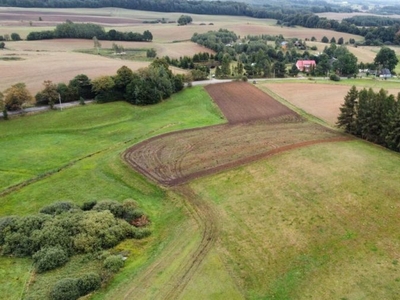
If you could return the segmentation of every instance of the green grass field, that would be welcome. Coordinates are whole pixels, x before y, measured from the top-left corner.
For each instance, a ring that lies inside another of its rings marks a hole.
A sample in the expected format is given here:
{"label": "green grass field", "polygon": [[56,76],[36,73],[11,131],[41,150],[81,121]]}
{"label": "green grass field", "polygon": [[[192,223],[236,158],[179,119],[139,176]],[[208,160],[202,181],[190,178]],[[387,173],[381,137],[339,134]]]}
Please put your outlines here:
{"label": "green grass field", "polygon": [[[219,257],[226,265],[220,268],[231,274],[239,288],[247,299],[396,299],[400,297],[399,238],[398,228],[400,224],[399,218],[400,176],[400,155],[361,141],[353,141],[312,146],[287,152],[254,164],[195,181],[191,185],[200,196],[214,205],[219,213],[220,241],[216,247]],[[200,290],[203,283],[199,280],[191,284]],[[215,277],[207,280],[218,281],[218,271],[214,270]]]}
{"label": "green grass field", "polygon": [[[31,116],[20,117],[7,121],[0,122],[0,141],[1,179],[2,193],[8,187],[31,180],[35,180],[0,197],[0,216],[11,215],[24,215],[37,212],[43,206],[56,201],[69,200],[79,204],[85,201],[110,199],[114,200],[135,199],[152,221],[153,236],[145,240],[126,242],[118,247],[129,252],[130,256],[124,269],[113,282],[112,288],[125,282],[133,277],[139,269],[154,260],[158,253],[168,245],[173,237],[179,237],[178,225],[188,222],[181,204],[174,194],[169,193],[149,182],[134,172],[121,160],[121,153],[132,144],[155,135],[169,131],[220,123],[224,120],[202,87],[193,87],[175,95],[169,100],[155,106],[139,107],[120,102],[99,105],[95,104],[58,111],[52,111]],[[46,275],[37,275],[25,289],[25,284],[30,277],[31,261],[24,259],[1,258],[0,270],[1,294],[4,299],[20,299],[22,294],[33,299],[43,299],[43,292],[50,288],[60,276],[71,274],[71,269],[82,269],[82,261],[72,261],[64,268],[50,272]],[[190,230],[190,236],[195,237],[194,233]]]}

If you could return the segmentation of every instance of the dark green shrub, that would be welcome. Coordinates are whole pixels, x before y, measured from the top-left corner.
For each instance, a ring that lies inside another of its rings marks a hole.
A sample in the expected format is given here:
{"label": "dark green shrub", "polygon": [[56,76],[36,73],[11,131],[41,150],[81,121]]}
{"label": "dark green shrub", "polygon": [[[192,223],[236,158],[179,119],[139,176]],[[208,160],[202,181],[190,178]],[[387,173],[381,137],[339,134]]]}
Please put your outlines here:
{"label": "dark green shrub", "polygon": [[120,255],[112,255],[108,257],[107,257],[104,262],[103,265],[104,268],[114,273],[118,272],[124,265],[123,257]]}
{"label": "dark green shrub", "polygon": [[97,203],[97,201],[95,200],[91,201],[85,202],[81,205],[83,206],[81,207],[83,211],[88,211],[93,209],[93,208]]}
{"label": "dark green shrub", "polygon": [[101,279],[99,275],[95,273],[89,273],[84,275],[77,280],[77,285],[79,290],[80,296],[83,296],[88,294],[100,288],[101,286]]}
{"label": "dark green shrub", "polygon": [[340,77],[339,76],[335,74],[331,74],[329,78],[331,79],[329,80],[336,81],[340,81]]}
{"label": "dark green shrub", "polygon": [[79,298],[80,296],[79,290],[77,282],[79,280],[72,278],[66,278],[58,281],[53,287],[50,292],[50,299],[55,300],[75,300]]}
{"label": "dark green shrub", "polygon": [[109,200],[103,200],[105,201],[98,202],[93,208],[94,211],[101,211],[108,210],[117,218],[123,218],[124,210],[124,209],[121,203],[115,201]]}
{"label": "dark green shrub", "polygon": [[33,255],[33,259],[36,270],[39,273],[45,272],[45,271],[54,269],[67,263],[69,259],[65,251],[59,247],[47,247],[49,248],[44,248],[37,252]]}
{"label": "dark green shrub", "polygon": [[9,230],[14,227],[17,221],[17,217],[13,216],[8,216],[0,218],[0,245],[3,245],[5,241],[6,240],[4,240]]}
{"label": "dark green shrub", "polygon": [[138,239],[142,239],[146,237],[150,236],[151,232],[152,231],[148,228],[137,228],[133,233],[132,239],[133,238]]}
{"label": "dark green shrub", "polygon": [[69,211],[73,209],[79,209],[79,206],[71,202],[56,202],[52,204],[44,207],[38,212],[45,214],[54,215],[56,215],[61,214],[61,213]]}

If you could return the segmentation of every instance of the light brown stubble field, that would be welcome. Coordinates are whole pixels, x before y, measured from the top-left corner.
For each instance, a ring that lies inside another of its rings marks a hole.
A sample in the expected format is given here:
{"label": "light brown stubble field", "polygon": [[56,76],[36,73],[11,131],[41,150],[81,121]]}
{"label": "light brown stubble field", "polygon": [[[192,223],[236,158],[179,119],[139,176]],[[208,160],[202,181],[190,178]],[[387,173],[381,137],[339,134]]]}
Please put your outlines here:
{"label": "light brown stubble field", "polygon": [[[347,85],[336,85],[312,83],[276,83],[270,82],[265,84],[266,87],[295,106],[323,120],[329,124],[334,125],[340,112],[340,106],[344,103],[344,98],[351,87]],[[391,94],[397,95],[400,91],[400,89],[386,89]],[[377,87],[375,91],[379,90]]]}

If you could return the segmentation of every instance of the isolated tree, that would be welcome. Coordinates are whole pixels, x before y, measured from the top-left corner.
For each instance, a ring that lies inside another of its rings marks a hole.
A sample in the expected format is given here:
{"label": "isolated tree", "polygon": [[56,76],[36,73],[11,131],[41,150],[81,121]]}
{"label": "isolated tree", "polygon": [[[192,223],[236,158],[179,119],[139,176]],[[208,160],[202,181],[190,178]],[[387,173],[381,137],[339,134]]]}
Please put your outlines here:
{"label": "isolated tree", "polygon": [[325,35],[321,40],[321,42],[326,43],[330,42],[329,41],[329,40]]}
{"label": "isolated tree", "polygon": [[5,91],[5,106],[7,110],[12,111],[18,110],[22,109],[22,105],[33,101],[33,98],[29,91],[26,89],[26,85],[23,83],[18,83],[13,85]]}
{"label": "isolated tree", "polygon": [[332,37],[330,41],[330,43],[336,43],[336,41],[335,37]]}
{"label": "isolated tree", "polygon": [[16,33],[12,33],[11,35],[11,39],[14,41],[20,41],[21,39],[20,35]]}
{"label": "isolated tree", "polygon": [[152,33],[148,30],[147,30],[143,32],[143,40],[146,41],[152,41],[153,37]]}
{"label": "isolated tree", "polygon": [[344,99],[344,102],[340,108],[341,113],[339,115],[337,123],[338,126],[344,128],[347,133],[355,134],[356,130],[356,107],[358,95],[358,92],[355,86],[352,86],[352,87],[347,94]]}
{"label": "isolated tree", "polygon": [[101,44],[95,35],[93,38],[94,45],[94,49],[95,47],[97,51],[97,54],[101,54],[100,53]]}
{"label": "isolated tree", "polygon": [[0,42],[0,49],[4,49],[5,47],[5,43],[4,42]]}
{"label": "isolated tree", "polygon": [[179,25],[186,25],[191,23],[192,21],[192,17],[188,15],[181,15],[177,22],[178,22]]}
{"label": "isolated tree", "polygon": [[4,34],[4,40],[6,41],[10,41],[11,39],[9,34]]}
{"label": "isolated tree", "polygon": [[343,37],[341,37],[339,38],[337,43],[340,45],[341,45],[345,42],[344,41]]}
{"label": "isolated tree", "polygon": [[376,56],[374,60],[374,63],[379,66],[382,66],[383,68],[387,68],[391,71],[393,71],[396,66],[398,62],[398,59],[396,55],[395,51],[387,47],[382,47]]}
{"label": "isolated tree", "polygon": [[149,58],[153,58],[157,56],[157,53],[155,49],[153,48],[149,49],[146,51],[146,57]]}

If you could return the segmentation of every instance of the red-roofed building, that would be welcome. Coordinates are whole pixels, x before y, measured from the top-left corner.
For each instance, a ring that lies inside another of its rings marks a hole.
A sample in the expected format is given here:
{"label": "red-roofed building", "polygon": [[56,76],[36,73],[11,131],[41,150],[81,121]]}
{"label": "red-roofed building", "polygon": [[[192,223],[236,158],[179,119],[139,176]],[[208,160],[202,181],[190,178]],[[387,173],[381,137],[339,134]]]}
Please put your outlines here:
{"label": "red-roofed building", "polygon": [[315,60],[298,60],[296,63],[296,67],[297,67],[299,71],[304,72],[309,72],[311,69],[316,67],[316,63]]}

